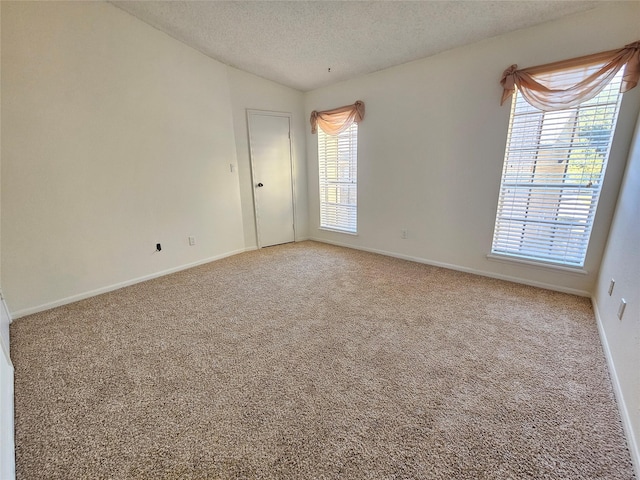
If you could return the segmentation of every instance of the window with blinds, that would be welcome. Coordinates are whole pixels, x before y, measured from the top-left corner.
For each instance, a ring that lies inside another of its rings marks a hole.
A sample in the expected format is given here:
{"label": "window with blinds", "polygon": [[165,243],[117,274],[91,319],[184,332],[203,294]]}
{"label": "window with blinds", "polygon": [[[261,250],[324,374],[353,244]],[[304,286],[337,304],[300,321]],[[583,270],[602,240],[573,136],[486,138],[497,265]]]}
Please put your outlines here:
{"label": "window with blinds", "polygon": [[[528,104],[516,89],[513,100],[491,253],[575,267],[583,267],[607,163],[621,99],[620,86],[623,72],[619,72],[604,90],[595,97],[573,108],[544,112]],[[548,82],[566,83],[568,76],[574,76],[576,82],[592,73],[593,69],[583,67],[548,74]]]}
{"label": "window with blinds", "polygon": [[337,135],[328,135],[319,127],[318,132],[318,152],[319,174],[320,208],[320,227],[328,229],[351,233],[357,233],[357,135],[358,125],[354,122],[348,129]]}

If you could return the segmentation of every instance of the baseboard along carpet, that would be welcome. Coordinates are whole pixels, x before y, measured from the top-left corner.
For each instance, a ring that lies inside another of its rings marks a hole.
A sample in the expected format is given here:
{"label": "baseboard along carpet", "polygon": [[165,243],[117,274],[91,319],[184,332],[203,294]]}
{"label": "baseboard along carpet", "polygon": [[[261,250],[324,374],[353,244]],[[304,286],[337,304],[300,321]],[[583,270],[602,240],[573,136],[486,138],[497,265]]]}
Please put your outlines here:
{"label": "baseboard along carpet", "polygon": [[15,369],[17,479],[633,479],[634,475],[591,305],[588,299],[314,242],[301,242],[249,252],[16,320],[11,327],[11,348]]}

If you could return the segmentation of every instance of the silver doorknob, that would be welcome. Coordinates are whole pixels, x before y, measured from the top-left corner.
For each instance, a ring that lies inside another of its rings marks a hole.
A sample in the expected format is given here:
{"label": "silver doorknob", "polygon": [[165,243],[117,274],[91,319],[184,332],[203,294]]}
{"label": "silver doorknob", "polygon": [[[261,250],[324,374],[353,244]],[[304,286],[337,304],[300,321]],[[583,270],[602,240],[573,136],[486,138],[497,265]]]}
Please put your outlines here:
{"label": "silver doorknob", "polygon": [[258,187],[263,187],[264,185],[262,183],[258,183],[257,186]]}

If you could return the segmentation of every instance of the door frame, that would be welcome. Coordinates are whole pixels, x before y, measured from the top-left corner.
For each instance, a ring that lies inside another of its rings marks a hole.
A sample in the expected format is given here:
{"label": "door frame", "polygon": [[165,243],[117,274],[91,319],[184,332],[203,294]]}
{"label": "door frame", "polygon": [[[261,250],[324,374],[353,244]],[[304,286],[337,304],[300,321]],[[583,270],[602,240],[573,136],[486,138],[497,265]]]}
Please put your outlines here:
{"label": "door frame", "polygon": [[289,152],[290,150],[289,160],[291,176],[291,183],[292,205],[294,242],[297,242],[296,213],[296,194],[297,190],[296,185],[296,174],[293,147],[292,118],[292,114],[288,112],[283,112],[253,109],[246,109],[247,128],[251,175],[251,189],[253,201],[254,213],[254,222],[256,233],[257,248],[263,248],[261,240],[259,225],[259,210],[256,195],[256,188],[257,182],[255,178],[254,155],[251,142],[251,127],[250,116],[264,116],[283,117],[288,118],[289,124]]}

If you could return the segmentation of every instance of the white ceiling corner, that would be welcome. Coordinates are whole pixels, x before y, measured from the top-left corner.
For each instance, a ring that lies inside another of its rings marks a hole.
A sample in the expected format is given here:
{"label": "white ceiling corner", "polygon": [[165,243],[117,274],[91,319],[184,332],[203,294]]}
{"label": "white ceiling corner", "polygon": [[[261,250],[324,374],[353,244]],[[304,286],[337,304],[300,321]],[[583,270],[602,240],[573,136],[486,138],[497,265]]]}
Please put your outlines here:
{"label": "white ceiling corner", "polygon": [[422,58],[453,48],[597,7],[603,2],[575,0],[491,1],[480,0],[453,1],[314,1],[110,1],[115,5],[147,23],[209,56],[221,62],[302,91],[309,91],[329,84]]}

